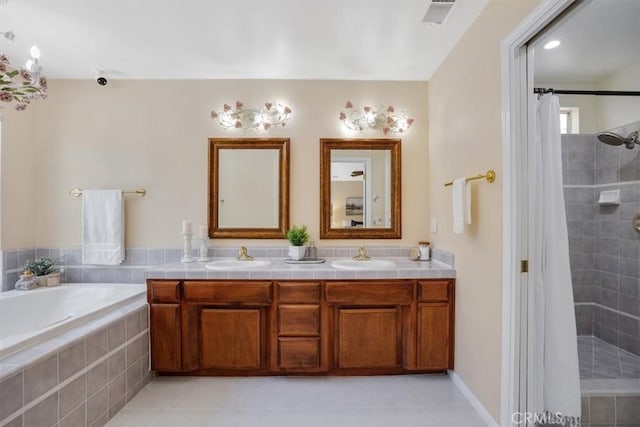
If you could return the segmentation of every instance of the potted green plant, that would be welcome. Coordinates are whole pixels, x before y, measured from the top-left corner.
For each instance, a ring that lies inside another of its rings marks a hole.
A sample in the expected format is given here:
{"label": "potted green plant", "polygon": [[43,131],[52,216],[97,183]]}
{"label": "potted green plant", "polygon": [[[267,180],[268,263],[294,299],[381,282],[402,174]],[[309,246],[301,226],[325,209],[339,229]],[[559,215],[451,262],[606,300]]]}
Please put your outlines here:
{"label": "potted green plant", "polygon": [[28,260],[23,269],[25,271],[31,271],[36,276],[35,278],[39,285],[40,286],[57,286],[60,282],[60,273],[55,271],[55,263],[51,258],[43,257],[32,261]]}
{"label": "potted green plant", "polygon": [[309,241],[310,236],[307,230],[307,226],[303,225],[300,227],[294,225],[284,234],[290,243],[289,250],[289,255],[291,259],[295,260],[299,260],[303,259],[306,251],[305,243]]}

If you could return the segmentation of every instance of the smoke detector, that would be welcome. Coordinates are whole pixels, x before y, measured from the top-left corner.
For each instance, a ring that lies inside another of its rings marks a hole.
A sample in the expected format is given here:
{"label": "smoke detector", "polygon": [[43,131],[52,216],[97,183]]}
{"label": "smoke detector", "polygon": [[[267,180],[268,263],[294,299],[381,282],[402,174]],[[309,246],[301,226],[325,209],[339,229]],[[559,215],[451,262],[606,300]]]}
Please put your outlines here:
{"label": "smoke detector", "polygon": [[427,3],[425,11],[422,18],[422,23],[435,24],[443,24],[449,15],[454,5],[456,0],[431,0]]}

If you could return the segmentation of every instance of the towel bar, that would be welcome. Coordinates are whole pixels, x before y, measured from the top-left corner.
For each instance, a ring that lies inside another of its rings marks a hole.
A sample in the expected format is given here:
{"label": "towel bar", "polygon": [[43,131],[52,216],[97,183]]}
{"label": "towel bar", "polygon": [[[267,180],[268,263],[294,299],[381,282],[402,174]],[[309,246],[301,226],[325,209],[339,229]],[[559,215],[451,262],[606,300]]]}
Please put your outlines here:
{"label": "towel bar", "polygon": [[[136,194],[141,197],[145,196],[146,194],[146,190],[144,189],[137,189],[135,190],[129,190],[123,191],[123,193],[128,194]],[[82,189],[76,188],[75,189],[69,190],[69,194],[74,196],[77,197],[81,195],[82,195],[83,191]]]}
{"label": "towel bar", "polygon": [[[486,174],[480,174],[476,176],[471,177],[467,177],[466,180],[467,182],[475,180],[484,179],[486,179],[489,183],[493,183],[495,180],[496,176],[496,172],[493,170],[488,170]],[[444,184],[445,187],[453,185],[453,181]]]}

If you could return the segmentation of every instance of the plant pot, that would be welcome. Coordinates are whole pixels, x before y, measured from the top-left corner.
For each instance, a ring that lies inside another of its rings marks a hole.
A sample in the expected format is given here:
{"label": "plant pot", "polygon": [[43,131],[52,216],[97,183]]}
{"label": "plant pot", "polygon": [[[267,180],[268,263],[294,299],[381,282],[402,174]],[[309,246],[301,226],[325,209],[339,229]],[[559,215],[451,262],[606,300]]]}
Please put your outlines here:
{"label": "plant pot", "polygon": [[46,276],[36,276],[35,279],[39,287],[44,287],[48,285],[48,276],[44,275]]}
{"label": "plant pot", "polygon": [[304,246],[289,246],[289,257],[293,260],[301,260],[304,258],[306,251],[307,248]]}
{"label": "plant pot", "polygon": [[60,278],[61,274],[62,273],[59,272],[55,273],[50,273],[49,275],[45,276],[47,280],[46,286],[52,287],[53,286],[58,286],[60,283]]}

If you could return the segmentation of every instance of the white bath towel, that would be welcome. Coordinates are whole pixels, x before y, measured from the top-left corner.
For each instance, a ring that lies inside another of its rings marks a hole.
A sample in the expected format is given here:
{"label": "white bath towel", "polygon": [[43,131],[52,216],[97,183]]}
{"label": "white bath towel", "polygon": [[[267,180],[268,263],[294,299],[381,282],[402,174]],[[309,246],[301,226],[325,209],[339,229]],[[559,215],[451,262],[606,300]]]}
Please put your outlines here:
{"label": "white bath towel", "polygon": [[452,212],[453,234],[464,234],[465,224],[471,224],[471,201],[470,186],[468,185],[465,177],[455,179],[453,182],[452,197]]}
{"label": "white bath towel", "polygon": [[124,207],[122,190],[83,190],[82,254],[82,264],[113,265],[119,265],[125,258],[124,237]]}

